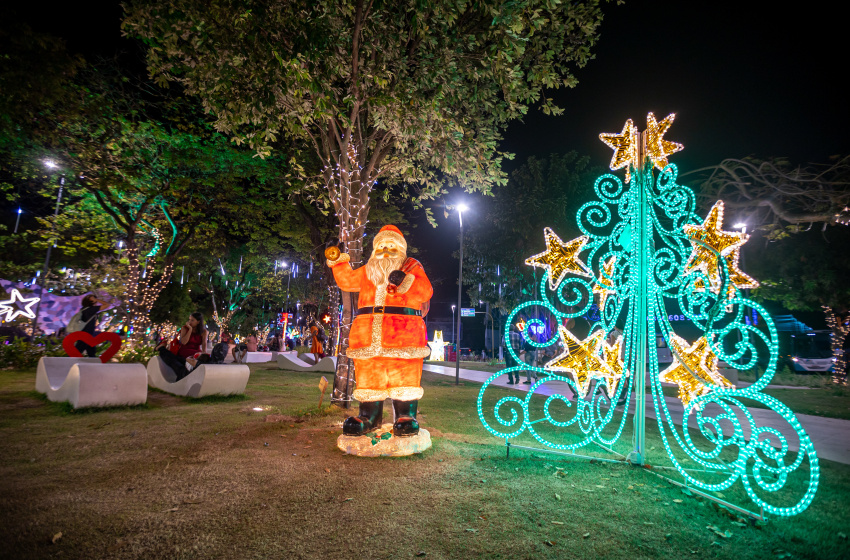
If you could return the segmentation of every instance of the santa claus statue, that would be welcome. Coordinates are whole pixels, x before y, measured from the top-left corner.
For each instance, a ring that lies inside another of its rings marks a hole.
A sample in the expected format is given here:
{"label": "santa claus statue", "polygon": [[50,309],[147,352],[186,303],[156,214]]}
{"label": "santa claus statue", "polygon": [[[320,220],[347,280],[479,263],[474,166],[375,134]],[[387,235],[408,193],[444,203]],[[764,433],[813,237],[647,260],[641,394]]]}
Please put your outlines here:
{"label": "santa claus statue", "polygon": [[334,252],[329,253],[328,264],[340,289],[347,292],[359,292],[358,306],[350,332],[347,356],[354,361],[356,385],[353,397],[360,402],[359,416],[346,419],[343,428],[343,435],[358,436],[380,428],[383,420],[383,405],[386,398],[392,398],[395,417],[392,435],[404,437],[418,434],[417,405],[424,392],[420,384],[423,359],[430,354],[422,310],[432,296],[432,287],[420,263],[406,256],[407,244],[400,230],[391,224],[380,229],[373,242],[373,251],[366,265],[355,269],[349,264],[349,255],[342,253],[332,259]]}

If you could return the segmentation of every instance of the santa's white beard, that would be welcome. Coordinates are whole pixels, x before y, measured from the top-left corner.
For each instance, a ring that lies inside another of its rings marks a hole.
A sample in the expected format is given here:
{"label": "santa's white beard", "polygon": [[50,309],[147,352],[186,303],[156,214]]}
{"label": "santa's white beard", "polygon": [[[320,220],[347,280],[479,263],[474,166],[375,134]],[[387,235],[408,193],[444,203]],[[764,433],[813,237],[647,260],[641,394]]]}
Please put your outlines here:
{"label": "santa's white beard", "polygon": [[376,258],[373,254],[366,264],[366,274],[368,279],[377,286],[386,285],[388,282],[388,276],[392,271],[400,269],[406,258],[403,254],[399,257],[385,258]]}

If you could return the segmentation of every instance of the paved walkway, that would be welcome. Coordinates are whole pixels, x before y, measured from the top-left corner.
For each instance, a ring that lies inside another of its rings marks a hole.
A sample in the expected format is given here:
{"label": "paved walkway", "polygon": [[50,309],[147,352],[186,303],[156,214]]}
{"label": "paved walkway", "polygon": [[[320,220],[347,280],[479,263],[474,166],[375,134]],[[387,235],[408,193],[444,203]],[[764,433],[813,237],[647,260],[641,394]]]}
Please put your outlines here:
{"label": "paved walkway", "polygon": [[[797,418],[812,441],[819,458],[846,464],[850,464],[850,420],[835,419],[801,414],[796,414]],[[790,450],[796,450],[800,447],[798,439],[787,423],[775,413],[767,409],[749,408],[749,412],[758,426],[772,426],[781,432],[787,434]],[[550,395],[555,392],[567,395],[573,395],[569,385],[563,382],[549,382],[538,388],[537,393],[543,395]],[[680,400],[675,397],[664,397],[675,423],[681,426],[684,408]],[[493,374],[489,372],[460,368],[460,379],[483,383]],[[456,368],[425,363],[424,370],[454,378]],[[530,385],[507,385],[507,375],[502,375],[492,385],[506,389],[527,392]],[[651,394],[647,396],[646,402],[647,418],[655,418],[655,412]],[[723,421],[726,425],[722,425],[726,434],[731,427],[731,423]],[[629,408],[634,411],[634,394]],[[749,438],[748,427],[744,426],[745,436]]]}

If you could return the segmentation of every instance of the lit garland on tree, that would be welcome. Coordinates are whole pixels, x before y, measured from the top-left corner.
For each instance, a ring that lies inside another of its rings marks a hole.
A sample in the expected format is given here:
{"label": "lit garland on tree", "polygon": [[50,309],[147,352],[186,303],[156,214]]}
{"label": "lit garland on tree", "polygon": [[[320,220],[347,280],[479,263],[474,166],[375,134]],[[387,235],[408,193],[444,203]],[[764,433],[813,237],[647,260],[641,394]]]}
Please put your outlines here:
{"label": "lit garland on tree", "polygon": [[832,308],[826,306],[822,306],[825,314],[827,326],[831,329],[832,333],[831,340],[831,346],[834,363],[833,368],[833,381],[840,384],[844,384],[848,381],[846,375],[847,357],[843,350],[843,344],[850,331],[850,321],[847,316],[843,317],[837,316]]}
{"label": "lit garland on tree", "polygon": [[[543,232],[547,250],[526,260],[526,264],[546,270],[540,282],[541,299],[520,304],[506,319],[505,343],[512,356],[520,365],[499,371],[485,382],[478,396],[478,415],[489,432],[507,440],[527,432],[540,443],[555,450],[572,451],[593,443],[607,449],[620,438],[632,403],[627,397],[634,391],[634,439],[630,462],[646,465],[645,432],[646,383],[651,384],[651,396],[661,436],[667,455],[690,488],[722,492],[740,480],[748,496],[766,513],[788,516],[802,512],[812,502],[819,480],[818,462],[812,442],[788,407],[762,392],[775,374],[778,354],[776,326],[762,307],[745,297],[741,290],[759,285],[738,267],[738,257],[748,235],[723,230],[723,202],[718,201],[703,220],[695,212],[695,193],[677,182],[677,167],[666,160],[683,146],[663,139],[675,115],[658,122],[650,112],[645,132],[640,133],[630,119],[620,133],[602,134],[600,139],[614,149],[611,170],[626,168],[626,184],[610,173],[599,177],[593,187],[598,199],[582,206],[576,215],[582,236],[564,243],[549,227]],[[579,336],[562,325],[549,340],[535,341],[526,327],[521,335],[534,348],[559,347],[559,353],[541,368],[522,364],[510,342],[510,330],[518,316],[549,316],[564,326],[571,317],[587,316],[596,299],[600,316],[592,321],[587,336]],[[504,373],[533,370],[539,377],[523,398],[511,395],[499,398],[491,416],[485,415],[484,400],[490,385]],[[766,494],[782,489],[804,460],[808,460],[808,483],[796,503],[770,503]],[[754,369],[760,357],[768,364],[759,381],[745,388],[737,388],[718,370],[721,361],[738,370]],[[756,401],[779,416],[789,430],[759,426],[740,399]],[[675,333],[667,309],[675,307],[703,333],[694,341]],[[684,411],[681,427],[676,427],[660,383],[675,383]],[[578,396],[574,405],[555,383],[542,403],[532,397],[542,385],[554,382],[567,383]],[[674,360],[663,372],[659,367],[655,336],[664,337]],[[697,446],[687,428],[694,420],[704,439]],[[794,433],[800,444],[796,455],[790,455],[788,434]],[[745,319],[755,313],[761,315],[760,328]],[[578,427],[578,434],[563,431],[568,427]],[[626,404],[618,413],[617,400]]]}

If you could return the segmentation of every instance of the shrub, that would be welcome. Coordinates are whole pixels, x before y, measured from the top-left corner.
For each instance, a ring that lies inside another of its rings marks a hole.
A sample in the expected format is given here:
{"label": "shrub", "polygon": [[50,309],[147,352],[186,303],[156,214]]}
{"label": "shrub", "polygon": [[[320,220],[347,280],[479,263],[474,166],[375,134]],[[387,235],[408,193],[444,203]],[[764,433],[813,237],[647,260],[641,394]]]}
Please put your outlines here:
{"label": "shrub", "polygon": [[53,337],[38,337],[32,341],[19,338],[8,339],[4,337],[0,339],[0,368],[9,369],[34,369],[37,365],[40,358],[46,356],[66,356],[60,340]]}

